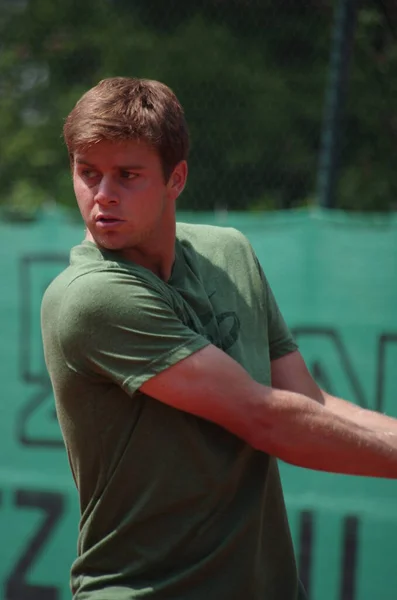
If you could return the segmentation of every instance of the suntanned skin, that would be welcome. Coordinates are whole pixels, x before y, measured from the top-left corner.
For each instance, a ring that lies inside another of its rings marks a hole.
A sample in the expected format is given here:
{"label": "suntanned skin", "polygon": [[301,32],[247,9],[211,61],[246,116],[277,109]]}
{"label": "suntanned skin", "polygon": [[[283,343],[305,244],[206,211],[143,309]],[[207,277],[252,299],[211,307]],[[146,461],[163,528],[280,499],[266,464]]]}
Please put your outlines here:
{"label": "suntanned skin", "polygon": [[[266,387],[254,381],[240,365],[222,351],[213,346],[208,346],[146,382],[141,388],[143,392],[178,409],[183,410],[217,423],[247,442],[254,448],[268,453],[289,463],[308,468],[338,473],[391,478],[397,478],[397,437],[395,422],[391,420],[394,427],[393,433],[386,417],[384,430],[356,423],[350,407],[346,411],[344,402],[333,412],[317,400],[298,393]],[[371,422],[370,413],[367,421]]]}
{"label": "suntanned skin", "polygon": [[[332,472],[390,478],[397,478],[397,420],[356,407],[321,390],[313,380],[299,352],[295,352],[272,362],[272,389],[254,381],[244,369],[224,352],[210,345],[152,378],[140,388],[143,392],[164,403],[216,423],[242,439],[257,449],[299,466]],[[175,235],[175,202],[186,182],[187,166],[184,160],[176,166],[168,181],[164,181],[160,160],[156,152],[143,142],[129,141],[116,143],[104,140],[83,152],[76,152],[72,163],[74,188],[80,210],[87,227],[87,238],[103,248],[120,251],[123,257],[151,270],[165,282],[169,279],[174,261]],[[102,223],[97,218],[115,217],[114,222]]]}
{"label": "suntanned skin", "polygon": [[[95,242],[103,248],[120,251],[123,257],[151,270],[165,281],[169,279],[175,257],[175,201],[184,188],[187,176],[187,163],[183,160],[176,166],[168,181],[164,180],[163,170],[157,153],[145,143],[131,140],[117,143],[103,140],[87,149],[75,152],[72,164],[74,190],[79,208],[87,228],[86,239]],[[104,227],[97,219],[102,215],[115,217],[119,220]]]}
{"label": "suntanned skin", "polygon": [[296,351],[271,362],[272,384],[274,387],[303,394],[319,402],[329,410],[334,413],[350,420],[357,424],[374,429],[392,434],[397,436],[397,419],[392,418],[380,413],[364,409],[347,401],[329,394],[320,388],[312,377],[308,369],[300,352]]}

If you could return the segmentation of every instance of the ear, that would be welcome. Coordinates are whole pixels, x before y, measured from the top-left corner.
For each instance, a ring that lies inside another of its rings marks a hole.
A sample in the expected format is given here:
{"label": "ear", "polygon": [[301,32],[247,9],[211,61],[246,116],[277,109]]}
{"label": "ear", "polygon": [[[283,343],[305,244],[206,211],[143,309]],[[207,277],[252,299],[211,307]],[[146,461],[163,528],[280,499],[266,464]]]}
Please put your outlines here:
{"label": "ear", "polygon": [[181,194],[185,186],[187,178],[188,172],[188,167],[185,159],[177,164],[170,176],[167,186],[170,197],[174,200]]}

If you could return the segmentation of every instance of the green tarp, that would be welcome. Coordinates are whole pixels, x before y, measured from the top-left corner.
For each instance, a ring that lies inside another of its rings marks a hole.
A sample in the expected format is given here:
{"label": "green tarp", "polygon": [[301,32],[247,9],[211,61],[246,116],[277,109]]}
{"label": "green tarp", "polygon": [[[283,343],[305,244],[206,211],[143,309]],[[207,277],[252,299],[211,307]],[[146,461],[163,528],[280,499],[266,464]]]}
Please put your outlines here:
{"label": "green tarp", "polygon": [[[34,223],[0,223],[1,252],[0,257],[0,367],[2,386],[0,410],[0,515],[2,542],[0,549],[0,597],[9,600],[66,600],[70,598],[68,586],[69,566],[75,555],[78,521],[78,504],[55,416],[51,389],[44,365],[40,333],[39,312],[42,293],[51,280],[66,264],[70,247],[83,239],[83,224],[55,211],[45,214]],[[228,214],[179,214],[179,220],[237,227],[248,236],[258,255],[286,319],[294,333],[309,367],[321,385],[330,391],[365,407],[380,410],[397,417],[397,218],[390,216],[347,216],[342,213],[313,210],[286,213]],[[285,493],[301,575],[309,590],[311,600],[394,600],[397,596],[397,482],[332,475],[281,465]]]}

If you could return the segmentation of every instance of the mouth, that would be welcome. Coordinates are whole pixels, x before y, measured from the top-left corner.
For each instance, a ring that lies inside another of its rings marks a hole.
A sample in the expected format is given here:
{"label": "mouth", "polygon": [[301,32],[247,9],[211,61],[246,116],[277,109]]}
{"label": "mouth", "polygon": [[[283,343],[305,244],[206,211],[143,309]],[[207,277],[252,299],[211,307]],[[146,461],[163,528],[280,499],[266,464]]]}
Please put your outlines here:
{"label": "mouth", "polygon": [[113,216],[107,215],[98,215],[95,219],[96,225],[102,228],[107,228],[114,227],[120,225],[124,222],[123,220]]}

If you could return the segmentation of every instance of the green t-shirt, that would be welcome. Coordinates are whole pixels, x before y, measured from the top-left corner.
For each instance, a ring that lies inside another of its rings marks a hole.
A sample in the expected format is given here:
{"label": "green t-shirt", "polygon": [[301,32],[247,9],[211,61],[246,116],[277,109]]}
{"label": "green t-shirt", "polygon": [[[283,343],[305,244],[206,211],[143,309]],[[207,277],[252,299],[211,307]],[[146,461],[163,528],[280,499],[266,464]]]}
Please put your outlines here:
{"label": "green t-shirt", "polygon": [[88,241],[72,249],[70,266],[54,280],[45,293],[42,306],[42,327],[46,362],[54,390],[57,412],[75,482],[79,491],[81,515],[77,557],[72,567],[71,584],[75,600],[123,600],[139,598],[177,600],[296,600],[301,595],[276,459],[254,449],[219,426],[156,401],[138,390],[145,381],[212,342],[239,362],[257,382],[270,385],[270,361],[296,349],[251,246],[242,234],[233,229],[178,223],[175,262],[170,280],[166,283],[146,269],[121,258],[117,252],[101,250]]}

